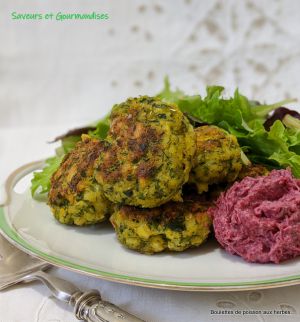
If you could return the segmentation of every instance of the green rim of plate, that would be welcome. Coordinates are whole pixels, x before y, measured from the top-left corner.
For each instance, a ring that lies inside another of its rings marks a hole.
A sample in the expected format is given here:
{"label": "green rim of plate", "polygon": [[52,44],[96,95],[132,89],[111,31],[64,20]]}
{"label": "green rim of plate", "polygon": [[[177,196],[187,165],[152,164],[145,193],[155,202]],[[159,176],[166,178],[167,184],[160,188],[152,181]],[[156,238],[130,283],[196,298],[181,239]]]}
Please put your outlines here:
{"label": "green rim of plate", "polygon": [[140,283],[151,286],[152,285],[160,285],[184,287],[210,287],[214,288],[217,287],[221,288],[232,287],[241,287],[270,284],[294,281],[300,279],[300,275],[292,276],[281,278],[265,280],[244,282],[220,283],[193,283],[173,281],[149,279],[145,278],[135,277],[108,272],[90,268],[82,265],[53,256],[47,254],[39,250],[32,246],[18,235],[10,226],[6,220],[3,207],[0,207],[0,227],[5,235],[11,240],[19,245],[25,250],[27,250],[38,257],[55,265],[61,266],[79,271],[88,273],[112,280],[122,280],[125,282]]}

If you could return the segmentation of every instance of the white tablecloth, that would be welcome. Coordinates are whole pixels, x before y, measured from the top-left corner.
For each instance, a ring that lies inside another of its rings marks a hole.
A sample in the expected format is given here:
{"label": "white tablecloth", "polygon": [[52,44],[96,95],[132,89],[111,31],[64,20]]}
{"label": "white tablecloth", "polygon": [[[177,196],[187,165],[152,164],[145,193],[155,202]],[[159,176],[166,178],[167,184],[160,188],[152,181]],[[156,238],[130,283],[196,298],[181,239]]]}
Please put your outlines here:
{"label": "white tablecloth", "polygon": [[[119,102],[129,96],[156,93],[162,86],[162,78],[168,74],[174,84],[191,93],[204,92],[206,84],[221,84],[226,86],[230,92],[237,86],[249,97],[271,102],[289,97],[300,97],[300,21],[300,3],[296,0],[261,1],[177,0],[156,1],[128,0],[121,1],[77,0],[68,1],[52,0],[0,1],[0,183],[3,183],[9,173],[24,163],[47,157],[53,153],[53,147],[45,143],[67,129],[93,121],[104,115],[114,103]],[[52,269],[53,273],[72,281],[84,289],[95,288],[100,290],[104,298],[149,321],[162,322],[235,321],[300,321],[300,286],[263,291],[231,293],[186,293],[149,289],[118,284],[84,276],[60,269]],[[70,322],[75,321],[70,308],[54,299],[46,288],[36,283],[28,285],[17,286],[0,294],[0,322]],[[11,13],[43,13],[60,11],[69,13],[108,12],[110,18],[106,21],[17,21],[11,19]],[[227,309],[287,310],[293,313],[289,316],[273,315],[212,315],[211,310]]]}

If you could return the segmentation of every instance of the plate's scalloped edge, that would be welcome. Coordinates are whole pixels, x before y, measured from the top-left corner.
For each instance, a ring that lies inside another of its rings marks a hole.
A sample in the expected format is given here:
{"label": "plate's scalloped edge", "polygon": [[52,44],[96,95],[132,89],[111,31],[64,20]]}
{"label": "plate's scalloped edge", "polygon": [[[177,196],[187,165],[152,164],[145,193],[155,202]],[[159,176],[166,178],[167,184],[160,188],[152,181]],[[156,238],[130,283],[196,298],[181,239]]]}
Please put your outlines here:
{"label": "plate's scalloped edge", "polygon": [[[252,281],[221,283],[206,282],[200,283],[193,283],[173,281],[157,280],[118,274],[99,270],[74,263],[45,253],[35,248],[17,234],[10,226],[6,219],[5,210],[6,206],[0,207],[0,233],[13,245],[32,256],[54,265],[54,266],[63,268],[87,275],[115,282],[132,285],[154,288],[187,291],[238,291],[273,288],[300,284],[300,275],[290,276],[279,278],[266,280]],[[23,166],[10,175],[6,183],[6,187],[8,198],[10,193],[9,189],[13,188],[14,183],[25,175],[34,170],[39,168],[41,161],[39,161]]]}

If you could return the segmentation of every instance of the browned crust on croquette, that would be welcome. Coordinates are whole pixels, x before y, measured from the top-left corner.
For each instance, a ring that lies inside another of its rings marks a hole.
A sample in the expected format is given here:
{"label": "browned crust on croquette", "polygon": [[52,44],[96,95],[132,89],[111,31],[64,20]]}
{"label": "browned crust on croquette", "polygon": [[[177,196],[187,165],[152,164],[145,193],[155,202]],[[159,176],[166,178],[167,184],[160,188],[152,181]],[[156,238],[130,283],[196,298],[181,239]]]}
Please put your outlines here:
{"label": "browned crust on croquette", "polygon": [[260,164],[252,164],[254,165],[247,166],[243,166],[238,176],[238,180],[241,180],[246,177],[253,177],[264,176],[268,175],[270,171],[264,166]]}
{"label": "browned crust on croquette", "polygon": [[[196,135],[196,141],[203,151],[207,152],[215,150],[218,147],[222,147],[222,143],[221,141],[222,139],[226,139],[226,133],[222,130],[219,128],[212,126],[203,126],[195,129],[196,133],[201,133],[201,135]],[[207,140],[208,137],[211,137],[211,139]]]}
{"label": "browned crust on croquette", "polygon": [[196,215],[207,215],[207,210],[212,204],[212,202],[202,200],[202,199],[195,195],[187,197],[183,202],[169,202],[159,207],[149,209],[145,208],[141,208],[130,206],[120,206],[119,210],[122,215],[127,218],[131,220],[141,220],[141,218],[145,221],[151,223],[156,222],[165,225],[178,218],[183,217],[186,213],[190,213]]}
{"label": "browned crust on croquette", "polygon": [[59,204],[60,199],[70,194],[77,194],[81,192],[81,189],[79,184],[82,179],[86,177],[91,177],[93,174],[94,161],[99,157],[100,152],[104,150],[105,146],[104,142],[86,137],[83,141],[77,143],[73,150],[65,156],[59,168],[53,175],[51,179],[51,188],[49,194],[49,204]]}
{"label": "browned crust on croquette", "polygon": [[143,178],[145,179],[150,178],[154,176],[157,170],[157,168],[153,162],[150,161],[146,162],[140,163],[137,169],[137,177],[139,178]]}
{"label": "browned crust on croquette", "polygon": [[160,151],[156,144],[160,142],[163,133],[159,133],[155,128],[149,127],[149,124],[144,124],[145,120],[142,122],[136,120],[134,115],[137,111],[131,112],[127,115],[122,115],[113,120],[110,130],[108,134],[113,140],[116,140],[117,144],[121,148],[127,148],[132,154],[130,161],[134,161],[144,157],[149,152],[154,153]]}
{"label": "browned crust on croquette", "polygon": [[[137,122],[133,116],[136,112],[135,110],[127,115],[122,115],[113,120],[109,134],[111,139],[115,140],[116,144],[111,145],[103,154],[103,160],[101,166],[97,169],[105,181],[110,182],[115,182],[126,177],[126,164],[130,166],[139,163],[132,175],[136,177],[148,179],[153,177],[156,174],[157,166],[154,161],[156,156],[161,153],[162,149],[160,143],[163,133],[159,133],[159,131],[146,125],[141,122]],[[117,158],[126,153],[126,163],[125,165],[122,159]],[[150,154],[152,158],[148,158]]]}
{"label": "browned crust on croquette", "polygon": [[107,149],[103,150],[103,161],[100,168],[97,169],[102,176],[105,181],[116,182],[122,177],[121,167],[118,160],[117,153],[118,149],[117,146],[113,146],[111,145],[109,149]]}

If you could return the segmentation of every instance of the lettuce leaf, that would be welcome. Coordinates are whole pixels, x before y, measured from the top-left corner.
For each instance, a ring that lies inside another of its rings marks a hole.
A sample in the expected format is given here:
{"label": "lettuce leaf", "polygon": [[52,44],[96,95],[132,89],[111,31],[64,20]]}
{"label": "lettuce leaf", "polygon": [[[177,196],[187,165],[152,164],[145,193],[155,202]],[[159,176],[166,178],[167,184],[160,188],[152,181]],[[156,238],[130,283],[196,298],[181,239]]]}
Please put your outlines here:
{"label": "lettuce leaf", "polygon": [[43,169],[41,171],[37,171],[33,173],[33,178],[31,181],[31,193],[33,197],[38,199],[42,195],[48,192],[50,188],[50,180],[52,175],[56,170],[59,166],[64,156],[65,155],[60,155],[62,156],[56,156],[49,158],[45,161],[45,165]]}
{"label": "lettuce leaf", "polygon": [[180,100],[185,98],[186,96],[184,92],[178,89],[177,89],[174,91],[171,90],[170,82],[168,77],[165,77],[164,80],[164,87],[162,91],[158,94],[157,93],[157,97],[161,98],[161,99],[166,101],[170,103],[173,103],[178,104],[178,103]]}
{"label": "lettuce leaf", "polygon": [[[291,167],[293,173],[296,177],[300,178],[300,155],[299,155],[291,149],[291,141],[294,145],[299,138],[297,131],[293,136],[290,131],[286,128],[281,121],[277,120],[273,125],[268,133],[268,139],[274,142],[275,147],[274,148],[275,151],[271,154],[269,158],[276,161],[281,165],[285,167]],[[297,147],[299,144],[299,140],[296,145]]]}
{"label": "lettuce leaf", "polygon": [[227,99],[223,98],[224,87],[220,86],[208,86],[206,90],[206,97],[203,98],[199,95],[195,95],[189,96],[184,94],[181,90],[177,89],[175,91],[171,91],[169,79],[165,78],[164,88],[157,96],[167,102],[175,103],[184,112],[204,122],[212,124],[218,124],[221,122],[226,122],[231,126],[235,128],[244,130],[251,131],[251,127],[249,123],[253,121],[264,123],[267,114],[283,104],[288,103],[295,100],[286,100],[270,105],[261,105],[249,100],[236,89],[233,97]]}
{"label": "lettuce leaf", "polygon": [[102,119],[98,122],[96,124],[96,129],[93,131],[89,131],[89,135],[95,138],[101,139],[105,139],[109,130],[110,124],[110,115],[108,115]]}
{"label": "lettuce leaf", "polygon": [[299,120],[289,120],[290,127],[286,127],[281,121],[277,120],[271,127],[269,131],[265,130],[264,123],[268,114],[275,109],[294,100],[286,100],[270,105],[263,105],[252,101],[235,90],[233,97],[225,98],[223,96],[224,87],[220,86],[207,86],[206,95],[203,99],[200,95],[194,95],[190,96],[186,95],[180,90],[172,91],[168,79],[165,79],[165,87],[158,95],[163,101],[175,103],[185,113],[191,116],[200,123],[206,123],[216,125],[225,129],[232,134],[236,136],[242,149],[251,161],[264,164],[270,168],[283,168],[290,167],[293,173],[296,177],[300,178],[300,127]]}

